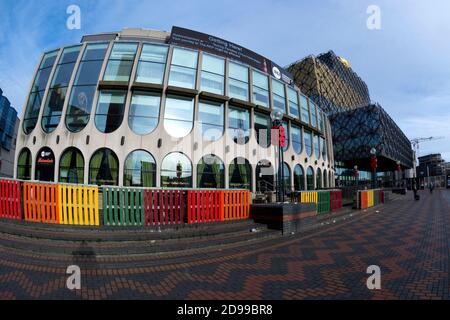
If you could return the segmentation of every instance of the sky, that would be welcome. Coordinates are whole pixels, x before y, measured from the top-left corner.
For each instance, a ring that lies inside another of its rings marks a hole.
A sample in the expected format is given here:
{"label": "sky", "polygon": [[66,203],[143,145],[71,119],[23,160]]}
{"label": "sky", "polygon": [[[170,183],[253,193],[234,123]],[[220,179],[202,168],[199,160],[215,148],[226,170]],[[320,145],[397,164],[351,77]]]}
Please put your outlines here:
{"label": "sky", "polygon": [[[171,31],[173,25],[192,29],[217,36],[239,44],[264,56],[283,66],[312,54],[316,55],[331,50],[349,61],[354,71],[367,83],[372,101],[380,103],[410,139],[420,137],[443,137],[443,139],[421,143],[418,155],[441,152],[446,161],[450,160],[450,0],[323,0],[317,1],[295,0],[238,0],[208,1],[168,0],[164,1],[144,0],[0,0],[0,86],[20,115],[30,86],[31,78],[40,58],[41,53],[59,47],[78,43],[83,35],[102,32],[119,31],[124,28],[139,28]],[[81,11],[81,30],[69,30],[66,25],[69,15],[66,9],[71,5],[78,5]],[[373,30],[366,26],[371,14],[366,11],[370,5],[376,5],[380,10],[380,29]]]}

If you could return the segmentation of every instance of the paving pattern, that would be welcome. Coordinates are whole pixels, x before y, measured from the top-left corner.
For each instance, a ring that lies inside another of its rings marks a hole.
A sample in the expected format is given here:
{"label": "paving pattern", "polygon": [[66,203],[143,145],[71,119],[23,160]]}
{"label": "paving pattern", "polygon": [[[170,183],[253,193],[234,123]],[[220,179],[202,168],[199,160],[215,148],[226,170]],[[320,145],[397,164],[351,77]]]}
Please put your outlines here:
{"label": "paving pattern", "polygon": [[[425,191],[420,191],[421,201],[413,201],[411,193],[391,203],[363,213],[345,221],[305,234],[261,240],[251,245],[182,252],[178,254],[151,255],[80,257],[35,254],[24,251],[16,251],[0,246],[0,299],[248,299],[449,299],[450,219],[450,190],[435,190],[432,195]],[[82,273],[82,289],[72,291],[66,288],[66,267],[73,264],[80,266]],[[369,290],[365,284],[369,275],[365,272],[370,265],[378,265],[381,270],[381,290]]]}

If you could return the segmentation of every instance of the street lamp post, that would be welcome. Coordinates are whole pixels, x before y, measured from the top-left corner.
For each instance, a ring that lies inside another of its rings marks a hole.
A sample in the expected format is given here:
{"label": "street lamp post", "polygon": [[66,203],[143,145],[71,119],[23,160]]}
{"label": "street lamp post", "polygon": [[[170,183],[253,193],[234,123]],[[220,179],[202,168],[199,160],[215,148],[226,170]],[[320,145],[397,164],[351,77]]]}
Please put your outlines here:
{"label": "street lamp post", "polygon": [[375,148],[371,148],[370,152],[371,156],[371,167],[373,172],[372,181],[373,187],[375,190],[376,186],[376,175],[377,163],[376,150]]}
{"label": "street lamp post", "polygon": [[274,139],[272,135],[272,141],[275,147],[276,155],[278,152],[278,170],[276,182],[277,202],[284,202],[284,178],[283,176],[284,174],[282,166],[283,166],[283,158],[282,160],[283,155],[282,150],[283,146],[281,144],[286,142],[280,140],[280,129],[282,126],[282,120],[281,122],[283,116],[282,112],[278,110],[271,111],[272,130],[278,133],[278,139]]}
{"label": "street lamp post", "polygon": [[358,167],[356,164],[354,167],[354,176],[356,181],[355,182],[356,187],[358,190],[359,180],[359,176]]}

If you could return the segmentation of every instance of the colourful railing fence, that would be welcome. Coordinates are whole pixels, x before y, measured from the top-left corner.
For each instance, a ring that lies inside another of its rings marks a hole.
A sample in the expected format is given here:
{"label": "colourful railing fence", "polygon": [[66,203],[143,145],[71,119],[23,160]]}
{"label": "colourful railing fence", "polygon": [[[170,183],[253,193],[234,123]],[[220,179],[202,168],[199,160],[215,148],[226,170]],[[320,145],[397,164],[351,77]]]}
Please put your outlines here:
{"label": "colourful railing fence", "polygon": [[387,193],[382,190],[376,189],[372,190],[370,190],[358,191],[358,203],[357,208],[362,209],[366,209],[375,206],[379,204],[385,203],[385,193]]}
{"label": "colourful railing fence", "polygon": [[[222,214],[222,210],[224,203],[221,191],[209,190],[188,190],[187,193],[187,220],[188,224],[197,223],[214,222],[223,221]],[[230,195],[233,199],[229,202],[229,206],[233,206],[236,202],[234,199],[235,194]],[[229,208],[233,211],[235,210]]]}
{"label": "colourful railing fence", "polygon": [[178,190],[144,190],[144,202],[145,224],[148,225],[165,225],[182,224],[185,220],[185,197],[186,191]]}
{"label": "colourful railing fence", "polygon": [[145,224],[145,215],[144,190],[135,188],[123,188],[106,186],[102,188],[103,225],[112,226],[133,226],[137,225],[142,226]]}
{"label": "colourful railing fence", "polygon": [[228,221],[233,220],[248,219],[250,215],[250,209],[251,195],[248,190],[234,190],[232,191],[220,191],[220,200],[221,198],[220,208],[221,212],[220,217],[220,221]]}
{"label": "colourful railing fence", "polygon": [[9,180],[0,180],[0,218],[5,218],[18,220],[22,220],[21,205],[21,189],[19,181]]}
{"label": "colourful railing fence", "polygon": [[100,223],[99,218],[99,194],[97,186],[67,185],[58,185],[58,192],[59,223],[67,225],[95,226],[99,226]]}
{"label": "colourful railing fence", "polygon": [[60,220],[58,202],[58,186],[55,184],[43,184],[28,182],[23,182],[23,198],[24,218],[26,221],[41,222],[52,224],[59,224]]}
{"label": "colourful railing fence", "polygon": [[360,202],[359,202],[361,210],[362,209],[367,209],[368,207],[368,192],[366,191],[361,191],[359,192],[360,196]]}
{"label": "colourful railing fence", "polygon": [[318,201],[317,202],[317,213],[320,214],[329,213],[330,211],[330,191],[318,191],[317,194]]}
{"label": "colourful railing fence", "polygon": [[343,207],[342,194],[342,190],[331,190],[330,193],[330,209],[331,211],[335,211],[340,209]]}
{"label": "colourful railing fence", "polygon": [[305,192],[301,192],[299,197],[300,203],[317,203],[318,201],[317,192],[315,191],[310,191]]}

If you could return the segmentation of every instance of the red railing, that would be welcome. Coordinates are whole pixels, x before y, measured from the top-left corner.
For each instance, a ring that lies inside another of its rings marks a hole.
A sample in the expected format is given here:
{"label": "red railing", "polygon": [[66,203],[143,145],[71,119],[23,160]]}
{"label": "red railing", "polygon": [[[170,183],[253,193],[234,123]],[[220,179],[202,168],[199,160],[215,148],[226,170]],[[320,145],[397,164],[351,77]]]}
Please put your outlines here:
{"label": "red railing", "polygon": [[185,213],[183,197],[183,191],[177,190],[145,190],[144,199],[145,221],[145,225],[164,225],[179,224],[183,223]]}
{"label": "red railing", "polygon": [[343,205],[342,196],[342,190],[331,190],[330,193],[330,209],[331,211],[335,211],[341,209]]}
{"label": "red railing", "polygon": [[190,225],[192,223],[196,223],[213,222],[222,221],[221,212],[221,208],[223,208],[221,198],[221,191],[203,190],[188,190],[187,193],[187,221]]}
{"label": "red railing", "polygon": [[0,217],[3,218],[22,220],[21,205],[21,190],[19,181],[7,180],[0,180]]}

